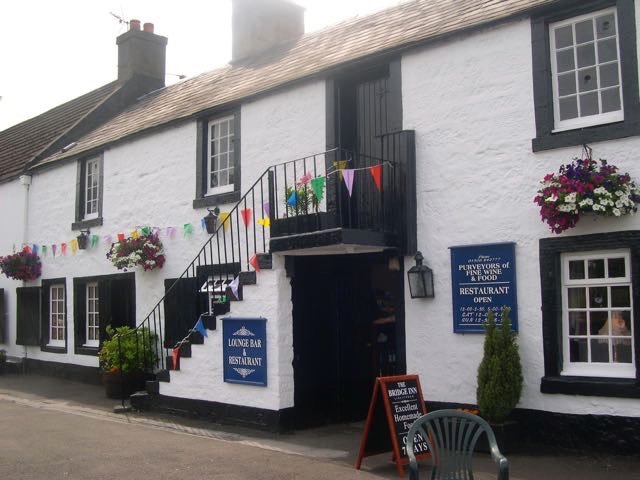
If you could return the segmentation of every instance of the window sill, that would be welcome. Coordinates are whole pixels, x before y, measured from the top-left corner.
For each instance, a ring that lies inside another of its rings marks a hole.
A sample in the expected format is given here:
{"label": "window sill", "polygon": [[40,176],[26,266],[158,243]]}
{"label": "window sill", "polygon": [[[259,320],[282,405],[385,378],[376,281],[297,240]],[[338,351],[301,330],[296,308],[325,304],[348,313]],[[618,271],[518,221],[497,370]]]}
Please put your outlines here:
{"label": "window sill", "polygon": [[541,137],[534,138],[532,141],[532,150],[535,152],[565,147],[582,145],[586,143],[590,144],[595,142],[628,137],[636,135],[640,135],[640,123],[628,121],[582,128],[557,132]]}
{"label": "window sill", "polygon": [[632,398],[640,398],[640,384],[637,379],[627,379],[595,377],[556,376],[552,377],[542,377],[540,391],[547,394],[561,394],[593,396]]}
{"label": "window sill", "polygon": [[76,347],[75,352],[75,354],[80,355],[85,355],[96,356],[98,355],[99,347],[79,346],[81,347]]}
{"label": "window sill", "polygon": [[193,202],[193,208],[201,208],[215,206],[222,204],[237,203],[240,199],[240,191],[234,191],[226,193],[215,195],[207,196],[202,198],[194,199]]}
{"label": "window sill", "polygon": [[45,345],[41,347],[41,351],[45,352],[62,354],[66,354],[67,350],[66,346],[62,347],[57,346]]}
{"label": "window sill", "polygon": [[100,216],[92,219],[73,222],[71,228],[73,230],[81,230],[89,228],[103,225],[103,218]]}

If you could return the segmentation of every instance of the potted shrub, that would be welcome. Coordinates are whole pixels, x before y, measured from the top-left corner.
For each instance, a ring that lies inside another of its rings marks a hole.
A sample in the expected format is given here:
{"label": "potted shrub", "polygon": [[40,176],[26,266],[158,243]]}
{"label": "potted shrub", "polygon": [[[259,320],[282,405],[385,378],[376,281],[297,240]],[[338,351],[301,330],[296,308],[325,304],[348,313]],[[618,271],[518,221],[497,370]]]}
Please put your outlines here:
{"label": "potted shrub", "polygon": [[485,328],[484,354],[478,369],[477,401],[481,416],[490,423],[495,434],[500,450],[504,453],[514,449],[518,438],[518,423],[508,418],[519,401],[521,395],[523,381],[521,364],[515,332],[511,331],[510,308],[505,306],[502,310],[502,327],[497,327],[495,320],[495,313],[491,309],[488,313]]}
{"label": "potted shrub", "polygon": [[108,337],[102,344],[98,354],[100,367],[102,371],[102,380],[106,392],[106,396],[110,398],[126,398],[134,392],[145,389],[145,381],[151,378],[147,372],[154,370],[158,358],[156,353],[157,335],[144,326],[136,329],[126,326],[114,328],[107,326],[106,330]]}
{"label": "potted shrub", "polygon": [[37,279],[41,274],[42,267],[40,259],[38,255],[26,248],[19,252],[11,255],[0,257],[0,270],[9,278],[17,280],[29,281]]}

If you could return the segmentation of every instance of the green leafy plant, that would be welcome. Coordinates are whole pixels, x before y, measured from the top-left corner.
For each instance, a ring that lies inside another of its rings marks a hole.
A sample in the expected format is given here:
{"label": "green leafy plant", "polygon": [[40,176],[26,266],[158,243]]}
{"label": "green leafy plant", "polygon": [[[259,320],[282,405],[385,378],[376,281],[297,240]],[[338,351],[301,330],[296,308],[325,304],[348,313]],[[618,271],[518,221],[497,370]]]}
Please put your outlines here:
{"label": "green leafy plant", "polygon": [[106,372],[116,372],[121,371],[125,373],[142,371],[155,365],[158,358],[156,352],[157,335],[145,327],[134,329],[127,326],[113,328],[109,325],[105,328],[108,338],[102,344],[99,353],[99,363],[102,370]]}
{"label": "green leafy plant", "polygon": [[523,380],[521,364],[515,332],[511,332],[510,307],[502,307],[502,326],[498,328],[495,321],[495,311],[489,310],[485,327],[484,355],[478,369],[477,380],[477,402],[480,410],[481,416],[491,423],[498,424],[503,423],[508,417],[517,404],[521,396]]}

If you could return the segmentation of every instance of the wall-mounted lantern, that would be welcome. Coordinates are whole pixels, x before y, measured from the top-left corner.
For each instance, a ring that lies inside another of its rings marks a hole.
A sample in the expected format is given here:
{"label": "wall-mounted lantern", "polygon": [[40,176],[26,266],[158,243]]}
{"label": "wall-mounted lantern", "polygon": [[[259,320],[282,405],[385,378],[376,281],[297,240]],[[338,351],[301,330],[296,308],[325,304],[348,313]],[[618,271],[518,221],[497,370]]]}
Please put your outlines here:
{"label": "wall-mounted lantern", "polygon": [[419,250],[415,256],[416,265],[410,268],[407,273],[411,298],[434,298],[434,290],[433,271],[428,267],[421,264],[424,258]]}
{"label": "wall-mounted lantern", "polygon": [[77,238],[78,248],[84,251],[87,247],[90,231],[89,229],[85,230],[81,230],[80,234]]}
{"label": "wall-mounted lantern", "polygon": [[208,234],[212,234],[216,232],[218,218],[220,210],[217,206],[213,209],[208,209],[208,214],[204,218],[205,226]]}

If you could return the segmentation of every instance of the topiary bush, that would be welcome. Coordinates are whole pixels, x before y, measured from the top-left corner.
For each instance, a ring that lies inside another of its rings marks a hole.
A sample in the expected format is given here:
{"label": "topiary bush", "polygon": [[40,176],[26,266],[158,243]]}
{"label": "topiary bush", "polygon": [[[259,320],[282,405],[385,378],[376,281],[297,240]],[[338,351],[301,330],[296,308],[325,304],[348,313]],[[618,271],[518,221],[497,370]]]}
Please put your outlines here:
{"label": "topiary bush", "polygon": [[523,380],[521,364],[516,337],[516,333],[511,331],[510,307],[502,307],[502,327],[498,328],[495,321],[495,315],[494,311],[489,311],[485,325],[485,332],[484,355],[478,369],[477,403],[482,417],[491,423],[496,424],[503,423],[508,417],[517,404],[521,396]]}

